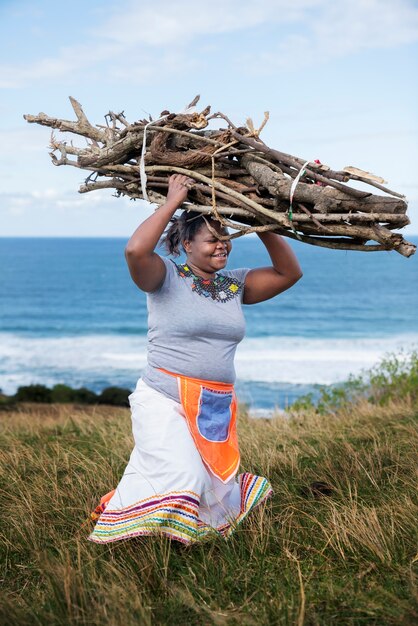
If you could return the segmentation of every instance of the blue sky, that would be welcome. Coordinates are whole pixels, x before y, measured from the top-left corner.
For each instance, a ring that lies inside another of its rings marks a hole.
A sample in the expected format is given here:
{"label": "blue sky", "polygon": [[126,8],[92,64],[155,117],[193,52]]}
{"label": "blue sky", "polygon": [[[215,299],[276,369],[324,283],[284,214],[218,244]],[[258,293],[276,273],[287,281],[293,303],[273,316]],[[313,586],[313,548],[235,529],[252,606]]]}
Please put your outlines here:
{"label": "blue sky", "polygon": [[418,83],[418,2],[410,0],[292,0],[214,0],[210,3],[193,0],[115,3],[73,0],[70,4],[48,1],[0,1],[0,38],[2,49],[0,68],[0,142],[0,236],[129,236],[151,210],[145,203],[113,198],[111,191],[77,194],[84,173],[68,167],[53,167],[48,156],[49,130],[23,121],[23,114],[43,111],[52,116],[74,119],[68,95],[80,101],[91,122],[101,124],[108,110],[123,111],[131,122],[150,112],[155,118],[163,109],[180,110],[197,94],[201,94],[201,107],[212,104],[212,111],[220,110],[241,125],[249,115],[259,126],[267,109],[271,117],[261,136],[271,146],[306,159],[318,158],[336,170],[351,164],[386,178],[389,187],[408,196],[411,224],[400,231],[405,234],[418,234]]}

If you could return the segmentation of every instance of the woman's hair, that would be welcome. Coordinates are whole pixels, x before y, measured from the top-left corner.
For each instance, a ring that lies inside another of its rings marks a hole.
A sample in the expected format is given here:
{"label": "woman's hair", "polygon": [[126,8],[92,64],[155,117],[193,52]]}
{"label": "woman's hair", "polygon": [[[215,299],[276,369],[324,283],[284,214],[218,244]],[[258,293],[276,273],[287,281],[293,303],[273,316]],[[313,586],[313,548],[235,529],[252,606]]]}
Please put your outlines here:
{"label": "woman's hair", "polygon": [[192,241],[199,230],[206,223],[204,217],[201,213],[193,211],[183,211],[179,218],[173,217],[170,221],[171,224],[165,232],[163,237],[161,240],[160,245],[164,245],[168,253],[178,257],[181,253],[179,247],[184,240]]}

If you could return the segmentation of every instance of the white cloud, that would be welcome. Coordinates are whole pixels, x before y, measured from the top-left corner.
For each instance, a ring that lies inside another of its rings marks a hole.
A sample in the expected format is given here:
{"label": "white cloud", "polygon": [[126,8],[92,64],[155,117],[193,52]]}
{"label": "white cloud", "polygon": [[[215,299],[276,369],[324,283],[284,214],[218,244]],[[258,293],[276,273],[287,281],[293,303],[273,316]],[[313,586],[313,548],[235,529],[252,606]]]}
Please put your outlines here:
{"label": "white cloud", "polygon": [[39,190],[35,190],[30,193],[30,197],[36,200],[47,200],[56,199],[59,195],[59,194],[58,190],[50,188],[44,188],[46,189]]}
{"label": "white cloud", "polygon": [[157,75],[160,80],[173,75],[192,73],[199,69],[200,61],[194,56],[189,55],[185,50],[161,50],[152,52],[140,50],[135,51],[138,56],[135,58],[134,53],[130,53],[135,60],[135,63],[127,64],[121,60],[108,63],[107,75],[116,81],[123,81],[127,83],[136,85],[145,83],[152,84],[155,80]]}
{"label": "white cloud", "polygon": [[357,53],[366,49],[384,49],[408,44],[418,40],[418,7],[410,0],[352,0],[348,2],[335,2],[331,0],[323,0],[317,10],[305,15],[303,20],[305,28],[303,32],[292,33],[280,40],[274,49],[262,50],[257,55],[253,50],[236,61],[237,64],[244,62],[253,73],[271,74],[281,70],[293,72],[297,69],[314,65],[318,67],[324,61]]}
{"label": "white cloud", "polygon": [[20,88],[44,80],[61,80],[67,83],[74,78],[75,74],[80,73],[104,61],[120,55],[124,50],[121,46],[108,42],[100,44],[90,45],[85,44],[63,47],[56,55],[20,65],[0,65],[0,88]]}
{"label": "white cloud", "polygon": [[153,213],[154,207],[143,201],[131,201],[127,198],[114,198],[110,189],[81,194],[74,191],[65,191],[54,188],[36,189],[27,193],[0,193],[0,236],[114,236],[129,237],[143,220]]}
{"label": "white cloud", "polygon": [[115,198],[112,194],[112,190],[100,190],[84,194],[80,194],[74,191],[63,191],[54,188],[36,189],[26,193],[16,193],[10,192],[0,194],[0,211],[5,217],[9,214],[25,214],[32,223],[36,223],[36,216],[41,213],[73,215],[76,219],[88,216],[94,223],[94,211],[98,209],[102,212],[115,213],[131,210],[134,206],[141,213],[145,210],[150,212],[150,204],[140,200],[134,202],[125,197]]}
{"label": "white cloud", "polygon": [[133,2],[120,14],[111,17],[95,32],[101,36],[122,44],[135,45],[139,43],[151,46],[175,46],[187,44],[203,36],[230,33],[272,22],[285,22],[303,20],[308,9],[321,7],[324,0],[265,0],[254,2],[250,0],[213,0],[209,3],[192,0],[179,0],[175,2],[168,0],[160,0],[153,3],[152,7],[143,3]]}
{"label": "white cloud", "polygon": [[415,3],[407,0],[355,0],[348,2],[330,2],[326,12],[320,19],[314,20],[312,29],[319,48],[325,51],[330,49],[331,44],[333,53],[339,56],[366,48],[386,48],[409,43],[418,40],[418,8]]}
{"label": "white cloud", "polygon": [[23,119],[23,111],[22,114],[22,128],[12,128],[0,130],[0,142],[3,158],[6,154],[8,159],[11,152],[19,152],[23,150],[26,152],[39,152],[40,146],[47,146],[49,142],[50,131],[37,125],[33,124],[29,127]]}
{"label": "white cloud", "polygon": [[[108,78],[129,77],[134,84],[144,84],[153,76],[163,77],[201,66],[211,58],[202,52],[208,42],[207,38],[253,30],[264,25],[269,31],[264,46],[251,50],[244,59],[233,54],[229,62],[227,41],[221,40],[225,51],[225,66],[245,62],[253,72],[271,73],[279,69],[296,68],[313,63],[318,64],[330,57],[344,56],[368,48],[386,48],[409,43],[418,40],[418,8],[412,0],[352,0],[348,3],[329,0],[260,0],[256,3],[251,0],[213,0],[211,4],[190,0],[156,0],[151,7],[143,2],[130,2],[121,13],[119,8],[98,26],[79,33],[89,42],[60,48],[56,54],[21,65],[0,64],[0,86],[6,89],[22,87],[41,81],[52,80],[64,82],[88,77],[92,71],[101,67]],[[277,25],[277,45],[272,49],[271,25]],[[279,25],[291,25],[295,32],[281,35]]]}

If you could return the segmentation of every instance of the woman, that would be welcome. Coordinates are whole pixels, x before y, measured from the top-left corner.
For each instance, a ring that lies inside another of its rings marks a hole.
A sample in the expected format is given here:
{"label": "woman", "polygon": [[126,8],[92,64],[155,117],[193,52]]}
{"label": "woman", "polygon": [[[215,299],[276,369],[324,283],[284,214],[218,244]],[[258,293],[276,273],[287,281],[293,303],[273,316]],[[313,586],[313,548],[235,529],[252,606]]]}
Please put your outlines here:
{"label": "woman", "polygon": [[[140,289],[146,292],[149,316],[148,349],[148,367],[130,397],[135,446],[124,474],[117,488],[103,497],[96,511],[97,523],[89,539],[104,543],[141,535],[163,534],[173,539],[188,543],[214,536],[229,536],[244,517],[271,494],[271,487],[265,478],[246,473],[241,474],[235,479],[240,460],[236,430],[236,399],[233,386],[235,375],[233,361],[237,344],[243,339],[245,328],[241,305],[258,303],[273,297],[295,284],[302,276],[301,268],[292,250],[282,237],[271,232],[259,234],[271,258],[272,266],[254,269],[224,270],[232,247],[230,241],[222,241],[216,236],[226,234],[220,223],[197,214],[184,212],[180,218],[173,219],[174,212],[185,202],[191,179],[181,175],[171,175],[166,203],[139,226],[128,242],[125,253],[132,279]],[[164,242],[169,252],[178,256],[180,244],[187,255],[186,263],[181,265],[160,256],[154,251],[171,220]]]}

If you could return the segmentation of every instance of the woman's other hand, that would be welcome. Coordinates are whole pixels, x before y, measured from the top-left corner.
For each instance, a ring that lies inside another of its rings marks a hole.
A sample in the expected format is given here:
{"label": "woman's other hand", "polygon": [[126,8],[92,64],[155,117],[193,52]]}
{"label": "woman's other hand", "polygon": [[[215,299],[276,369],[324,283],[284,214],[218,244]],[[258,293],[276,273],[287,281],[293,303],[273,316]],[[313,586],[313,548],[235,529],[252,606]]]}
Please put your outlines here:
{"label": "woman's other hand", "polygon": [[172,203],[178,206],[180,206],[184,203],[187,198],[188,191],[193,183],[193,179],[190,178],[184,175],[175,174],[170,176],[169,180],[169,184],[167,196],[167,203]]}

